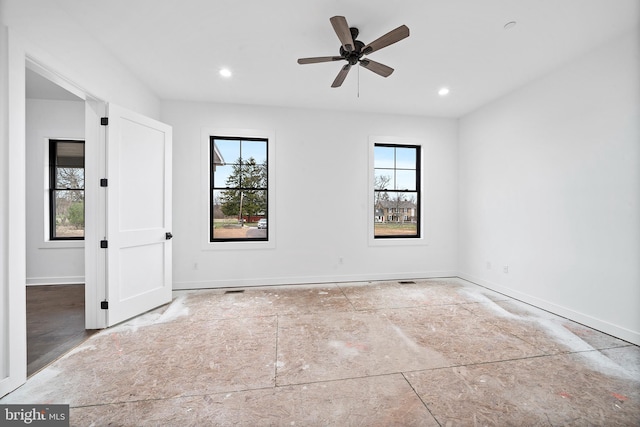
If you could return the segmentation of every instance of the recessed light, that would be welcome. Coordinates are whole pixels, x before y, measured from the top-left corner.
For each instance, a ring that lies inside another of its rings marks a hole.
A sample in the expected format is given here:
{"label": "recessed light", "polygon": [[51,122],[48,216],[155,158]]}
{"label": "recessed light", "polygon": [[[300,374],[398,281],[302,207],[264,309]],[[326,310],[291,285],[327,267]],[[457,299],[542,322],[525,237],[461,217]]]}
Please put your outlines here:
{"label": "recessed light", "polygon": [[225,78],[231,77],[232,73],[229,69],[225,68],[221,69],[220,68],[219,74],[223,77],[227,77]]}
{"label": "recessed light", "polygon": [[504,26],[504,29],[507,30],[511,29],[517,25],[516,21],[509,21],[511,22],[507,22]]}
{"label": "recessed light", "polygon": [[438,95],[443,96],[445,96],[449,94],[450,90],[448,87],[443,87],[438,90]]}

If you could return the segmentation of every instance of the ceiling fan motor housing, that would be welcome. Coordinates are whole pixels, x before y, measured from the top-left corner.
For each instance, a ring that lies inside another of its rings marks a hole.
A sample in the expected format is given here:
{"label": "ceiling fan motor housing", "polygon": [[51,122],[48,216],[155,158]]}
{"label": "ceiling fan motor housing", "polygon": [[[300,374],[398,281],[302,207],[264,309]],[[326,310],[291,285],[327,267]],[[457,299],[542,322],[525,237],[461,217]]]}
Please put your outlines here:
{"label": "ceiling fan motor housing", "polygon": [[359,40],[355,40],[359,33],[359,29],[352,27],[350,29],[353,41],[354,41],[354,50],[350,52],[345,50],[341,45],[339,51],[340,55],[352,65],[356,65],[360,59],[364,54],[362,50],[365,46],[365,44]]}

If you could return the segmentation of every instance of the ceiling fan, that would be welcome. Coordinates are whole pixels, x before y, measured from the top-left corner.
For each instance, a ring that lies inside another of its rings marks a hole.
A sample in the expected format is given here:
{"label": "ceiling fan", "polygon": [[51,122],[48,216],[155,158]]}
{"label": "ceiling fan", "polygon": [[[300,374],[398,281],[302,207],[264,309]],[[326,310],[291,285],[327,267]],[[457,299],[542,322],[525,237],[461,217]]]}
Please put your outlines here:
{"label": "ceiling fan", "polygon": [[388,77],[394,70],[394,69],[378,62],[362,57],[395,43],[409,36],[409,29],[405,24],[387,33],[367,45],[357,39],[359,32],[358,28],[350,28],[344,16],[333,16],[330,21],[342,45],[340,47],[340,56],[333,56],[302,58],[298,59],[298,64],[307,64],[345,60],[347,64],[343,66],[334,81],[331,87],[340,87],[345,79],[351,67],[359,63],[363,67],[383,77]]}

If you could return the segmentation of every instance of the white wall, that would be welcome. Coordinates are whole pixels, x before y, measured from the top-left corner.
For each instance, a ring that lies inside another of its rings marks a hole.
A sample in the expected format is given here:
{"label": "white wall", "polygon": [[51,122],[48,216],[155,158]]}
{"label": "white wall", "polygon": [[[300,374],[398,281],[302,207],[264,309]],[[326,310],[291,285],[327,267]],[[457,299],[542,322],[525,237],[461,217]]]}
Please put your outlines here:
{"label": "white wall", "polygon": [[[174,227],[174,288],[222,287],[270,284],[417,277],[450,276],[456,274],[457,196],[457,124],[455,120],[400,116],[332,112],[328,111],[178,102],[163,102],[161,120],[174,128]],[[275,196],[275,210],[269,219],[270,230],[276,241],[275,249],[246,249],[208,250],[202,239],[207,237],[205,212],[201,208],[207,194],[201,192],[201,184],[209,178],[201,170],[201,149],[203,128],[235,128],[264,130],[275,133],[275,156],[269,158],[276,163],[276,174],[271,196]],[[369,137],[377,135],[415,138],[425,142],[425,245],[370,246],[368,239],[369,167]]]}
{"label": "white wall", "polygon": [[638,344],[640,340],[640,87],[639,44],[640,34],[636,31],[571,62],[546,76],[460,120],[459,260],[461,276]]}
{"label": "white wall", "polygon": [[26,211],[27,267],[26,272],[27,284],[51,284],[84,283],[84,241],[70,241],[62,242],[48,241],[48,233],[44,223],[48,220],[48,165],[47,148],[49,139],[84,139],[85,113],[85,105],[83,101],[61,101],[28,99],[26,103],[26,199],[27,207]]}

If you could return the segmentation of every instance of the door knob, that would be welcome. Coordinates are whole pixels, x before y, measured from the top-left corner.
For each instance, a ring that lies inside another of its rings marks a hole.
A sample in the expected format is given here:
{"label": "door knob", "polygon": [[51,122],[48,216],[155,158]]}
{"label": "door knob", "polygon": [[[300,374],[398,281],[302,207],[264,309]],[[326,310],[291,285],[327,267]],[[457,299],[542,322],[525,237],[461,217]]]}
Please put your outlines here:
{"label": "door knob", "polygon": [[166,240],[169,240],[173,238],[173,236],[171,232],[166,232],[165,234]]}

